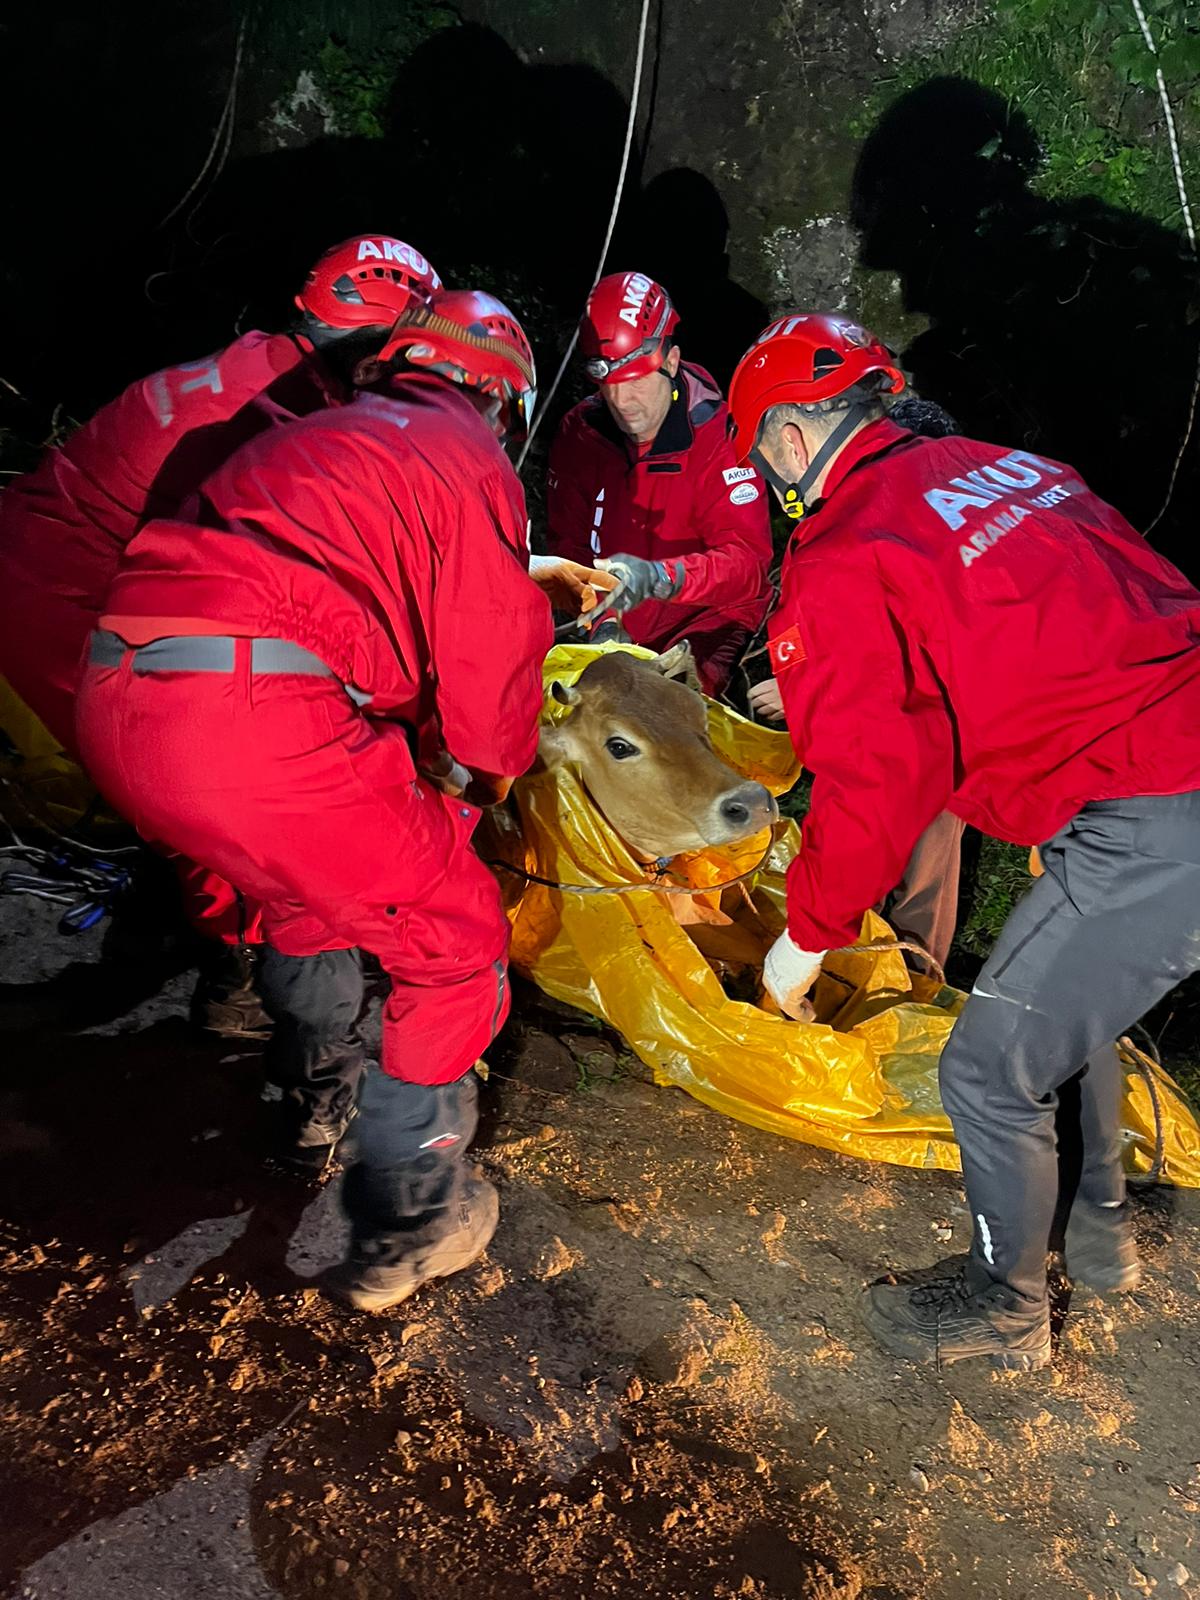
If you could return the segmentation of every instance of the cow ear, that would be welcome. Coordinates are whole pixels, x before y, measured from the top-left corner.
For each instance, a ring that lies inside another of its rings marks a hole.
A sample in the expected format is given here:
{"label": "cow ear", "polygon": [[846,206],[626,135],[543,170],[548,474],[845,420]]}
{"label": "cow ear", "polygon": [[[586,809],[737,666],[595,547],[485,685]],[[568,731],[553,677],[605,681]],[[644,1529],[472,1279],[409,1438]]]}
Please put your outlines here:
{"label": "cow ear", "polygon": [[649,664],[664,677],[682,681],[695,688],[700,688],[690,643],[684,639]]}
{"label": "cow ear", "polygon": [[580,691],[576,688],[565,685],[560,681],[555,680],[551,682],[550,691],[552,696],[560,705],[569,706],[577,705],[581,698]]}

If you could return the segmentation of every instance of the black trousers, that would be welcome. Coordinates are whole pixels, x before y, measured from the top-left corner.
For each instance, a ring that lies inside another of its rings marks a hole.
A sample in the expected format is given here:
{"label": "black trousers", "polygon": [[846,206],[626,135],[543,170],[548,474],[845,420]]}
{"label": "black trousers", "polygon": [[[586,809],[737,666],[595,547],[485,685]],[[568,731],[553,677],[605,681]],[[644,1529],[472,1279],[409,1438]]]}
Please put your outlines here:
{"label": "black trousers", "polygon": [[1041,852],[1046,872],[1014,908],[949,1040],[940,1067],[941,1094],[960,1146],[973,1229],[972,1256],[991,1277],[1034,1301],[1046,1294],[1045,1257],[1059,1191],[1055,1116],[1061,1088],[1079,1075],[1082,1166],[1074,1206],[1091,1208],[1100,1227],[1124,1197],[1119,1131],[1121,1075],[1113,1041],[1185,977],[1200,968],[1200,791],[1173,797],[1146,797],[1088,804]]}
{"label": "black trousers", "polygon": [[365,1070],[365,1051],[357,1026],[365,998],[361,956],[357,950],[340,950],[303,957],[286,956],[265,945],[259,969],[259,993],[275,1025],[264,1056],[267,1079],[282,1088],[289,1135],[301,1146],[334,1143],[348,1120]]}

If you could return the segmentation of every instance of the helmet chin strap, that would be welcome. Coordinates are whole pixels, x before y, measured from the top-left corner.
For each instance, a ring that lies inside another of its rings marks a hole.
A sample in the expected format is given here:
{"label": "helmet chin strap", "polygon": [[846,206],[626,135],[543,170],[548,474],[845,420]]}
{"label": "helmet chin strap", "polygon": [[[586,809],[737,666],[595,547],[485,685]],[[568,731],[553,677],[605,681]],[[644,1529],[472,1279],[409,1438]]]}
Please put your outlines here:
{"label": "helmet chin strap", "polygon": [[764,479],[779,495],[785,513],[794,520],[801,520],[807,513],[807,497],[820,475],[836,452],[867,414],[867,407],[857,404],[848,407],[844,416],[813,457],[799,480],[790,483],[768,463],[757,443],[750,453],[749,458]]}

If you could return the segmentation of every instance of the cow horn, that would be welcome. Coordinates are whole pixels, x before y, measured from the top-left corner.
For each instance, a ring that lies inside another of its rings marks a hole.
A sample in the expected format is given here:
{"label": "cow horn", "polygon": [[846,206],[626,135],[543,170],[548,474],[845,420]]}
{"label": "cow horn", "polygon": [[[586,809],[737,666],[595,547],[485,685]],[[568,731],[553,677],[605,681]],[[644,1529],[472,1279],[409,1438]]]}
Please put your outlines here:
{"label": "cow horn", "polygon": [[649,664],[657,671],[667,678],[681,679],[693,687],[700,687],[690,643],[684,639]]}
{"label": "cow horn", "polygon": [[578,705],[582,697],[578,688],[570,687],[557,680],[551,682],[550,691],[553,698],[560,704],[566,706]]}

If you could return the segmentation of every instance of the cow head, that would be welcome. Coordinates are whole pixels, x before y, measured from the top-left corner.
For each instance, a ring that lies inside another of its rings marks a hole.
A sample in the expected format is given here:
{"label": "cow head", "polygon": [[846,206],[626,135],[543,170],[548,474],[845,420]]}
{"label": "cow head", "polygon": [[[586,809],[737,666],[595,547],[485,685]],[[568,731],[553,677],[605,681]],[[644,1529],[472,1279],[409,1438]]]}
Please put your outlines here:
{"label": "cow head", "polygon": [[686,643],[651,662],[622,651],[607,652],[588,665],[572,688],[555,682],[551,692],[560,703],[571,708],[571,715],[543,730],[539,753],[548,767],[568,762],[577,765],[587,790],[611,826],[634,851],[651,859],[734,842],[760,832],[778,816],[774,800],[761,784],[744,780],[713,753],[703,697],[683,679],[694,678],[694,664]]}

